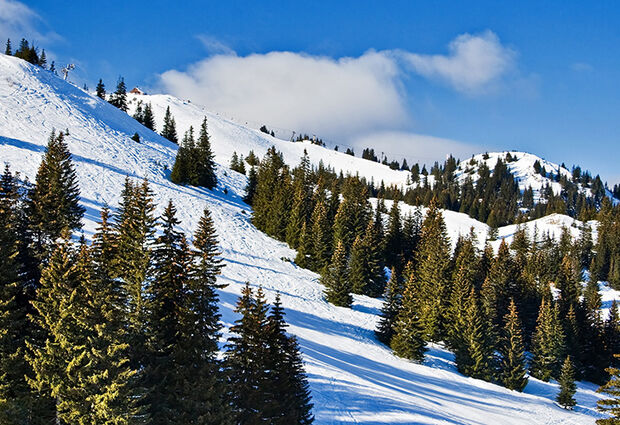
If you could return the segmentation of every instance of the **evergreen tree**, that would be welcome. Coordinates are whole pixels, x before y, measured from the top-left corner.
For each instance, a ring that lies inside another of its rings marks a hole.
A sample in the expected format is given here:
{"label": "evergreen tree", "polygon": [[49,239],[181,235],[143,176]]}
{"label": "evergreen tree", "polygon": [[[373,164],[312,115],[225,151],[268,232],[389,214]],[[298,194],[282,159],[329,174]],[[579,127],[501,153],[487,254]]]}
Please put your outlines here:
{"label": "evergreen tree", "polygon": [[417,256],[417,284],[420,292],[419,299],[419,309],[420,319],[425,331],[425,337],[432,341],[441,341],[444,325],[443,321],[444,313],[444,305],[448,291],[450,259],[450,249],[446,233],[446,229],[442,214],[437,207],[436,202],[432,201],[422,225],[420,247]]}
{"label": "evergreen tree", "polygon": [[257,186],[257,174],[255,166],[251,166],[248,175],[248,182],[245,189],[245,195],[243,199],[247,204],[252,205]]}
{"label": "evergreen tree", "polygon": [[378,340],[383,343],[389,346],[393,336],[397,317],[402,305],[402,290],[396,270],[393,267],[384,295],[384,300],[381,312],[381,318],[375,331]]}
{"label": "evergreen tree", "polygon": [[248,283],[246,283],[234,311],[241,316],[230,329],[231,335],[228,339],[224,365],[230,391],[230,399],[234,412],[234,423],[257,424],[263,422],[263,408],[268,405],[269,399],[265,384],[269,382],[267,373],[268,347],[265,335],[268,323],[267,308],[263,294],[260,288],[255,298]]}
{"label": "evergreen tree", "polygon": [[127,103],[127,92],[125,83],[123,78],[119,77],[116,89],[114,93],[110,95],[109,103],[121,110],[127,112],[128,108]]}
{"label": "evergreen tree", "polygon": [[[600,419],[596,421],[597,425],[617,425],[620,421],[620,369],[611,367],[606,369],[610,377],[609,381],[600,387],[597,392],[609,395],[612,398],[597,400],[597,410],[612,416],[608,418]],[[616,359],[620,359],[620,354],[615,354]]]}
{"label": "evergreen tree", "polygon": [[485,316],[491,325],[497,330],[503,327],[502,319],[508,310],[508,306],[510,299],[520,300],[522,296],[522,292],[519,286],[515,266],[508,246],[503,240],[496,257],[492,264],[483,286],[481,294]]}
{"label": "evergreen tree", "polygon": [[389,215],[387,230],[385,238],[385,251],[386,265],[391,268],[393,267],[402,268],[403,254],[402,247],[403,249],[403,234],[398,200],[396,198],[393,202]]}
{"label": "evergreen tree", "polygon": [[521,323],[519,319],[516,305],[512,299],[504,320],[505,325],[502,339],[499,350],[501,360],[500,367],[500,380],[505,387],[513,390],[522,391],[527,384],[528,380],[526,374],[525,355],[525,351],[522,333]]}
{"label": "evergreen tree", "polygon": [[[177,400],[177,396],[193,390],[185,387],[187,377],[185,368],[189,366],[185,336],[191,321],[186,316],[186,306],[187,288],[190,282],[190,269],[191,256],[184,235],[177,230],[179,222],[176,216],[176,209],[170,200],[164,211],[162,218],[162,231],[156,242],[152,257],[154,273],[153,278],[148,287],[147,320],[147,340],[148,354],[145,364],[146,385],[148,389],[147,398],[151,423],[158,425],[171,424],[182,424],[187,422],[179,419],[187,412],[192,412],[192,400],[188,400],[186,396]],[[189,405],[179,408],[186,401]]]}
{"label": "evergreen tree", "polygon": [[299,166],[293,171],[294,176],[293,185],[293,197],[292,206],[286,230],[286,241],[294,250],[299,246],[302,226],[308,221],[311,211],[311,190],[309,179],[310,167],[310,163],[306,152],[304,150],[304,155]]}
{"label": "evergreen tree", "polygon": [[418,362],[422,362],[425,353],[427,349],[426,344],[424,328],[421,322],[418,304],[415,293],[416,282],[415,277],[412,273],[407,280],[403,291],[402,306],[398,312],[394,326],[394,333],[390,345],[396,355],[411,360]]}
{"label": "evergreen tree", "polygon": [[149,129],[153,131],[155,131],[155,120],[153,112],[151,103],[149,103],[145,105],[142,116],[142,124]]}
{"label": "evergreen tree", "polygon": [[30,218],[32,230],[35,235],[36,251],[40,258],[44,258],[52,242],[57,239],[65,228],[72,230],[79,228],[81,224],[81,220],[85,210],[79,205],[80,193],[76,174],[67,145],[62,132],[56,135],[52,132],[47,146],[46,151],[37,173],[35,184],[29,194],[30,204]]}
{"label": "evergreen tree", "polygon": [[79,421],[91,422],[89,407],[86,402],[83,389],[79,388],[83,363],[86,336],[84,327],[79,324],[77,320],[81,315],[80,307],[90,274],[85,255],[77,253],[69,240],[69,232],[64,232],[63,237],[49,259],[48,265],[42,272],[41,285],[33,305],[37,314],[33,318],[38,326],[45,331],[47,336],[42,346],[28,342],[29,352],[27,358],[34,372],[33,376],[27,379],[35,391],[51,396],[56,402],[56,423],[75,423]]}
{"label": "evergreen tree", "polygon": [[47,60],[45,50],[43,49],[39,58],[38,64],[41,68],[46,69],[47,65]]}
{"label": "evergreen tree", "polygon": [[465,317],[467,324],[464,335],[464,341],[466,348],[465,354],[459,360],[457,367],[459,371],[468,376],[489,381],[493,379],[495,374],[494,355],[490,340],[486,331],[486,322],[474,289],[472,289],[466,303],[465,309]]}
{"label": "evergreen tree", "polygon": [[192,184],[210,189],[214,189],[217,185],[217,178],[215,172],[215,167],[214,156],[212,151],[210,139],[208,134],[207,121],[205,116],[201,125],[194,155],[193,155],[196,166],[196,173],[197,179]]}
{"label": "evergreen tree", "polygon": [[316,272],[320,272],[329,265],[332,254],[332,231],[328,215],[327,205],[322,199],[316,203],[311,219],[312,223],[311,231],[309,235],[312,239],[309,267]]}
{"label": "evergreen tree", "polygon": [[553,306],[551,301],[543,299],[541,305],[535,333],[532,342],[532,358],[530,368],[531,375],[546,382],[552,377],[559,377],[561,359],[564,351],[564,335],[559,318],[558,308]]}
{"label": "evergreen tree", "polygon": [[311,424],[314,420],[311,410],[312,406],[309,388],[306,378],[300,353],[295,337],[287,335],[285,330],[287,325],[284,319],[284,311],[282,307],[279,294],[278,293],[268,319],[267,329],[268,359],[269,384],[264,386],[267,392],[267,404],[264,408],[265,412],[264,417],[272,424],[286,425],[291,424]]}
{"label": "evergreen tree", "polygon": [[180,184],[188,184],[194,173],[195,158],[192,157],[192,153],[195,149],[195,145],[192,126],[186,133],[178,150],[171,173],[170,178],[173,183]]}
{"label": "evergreen tree", "polygon": [[161,134],[163,137],[176,144],[178,144],[178,138],[177,134],[175,121],[170,111],[170,107],[168,106],[165,113],[162,131]]}
{"label": "evergreen tree", "polygon": [[348,275],[345,249],[343,243],[339,242],[331,259],[330,264],[325,267],[320,279],[320,283],[325,286],[325,294],[327,301],[337,306],[348,307],[352,304],[351,290],[351,286]]}
{"label": "evergreen tree", "polygon": [[102,80],[103,79],[100,79],[96,87],[96,96],[100,98],[105,100],[106,94],[105,86]]}
{"label": "evergreen tree", "polygon": [[573,397],[576,391],[575,378],[575,371],[569,355],[564,361],[558,381],[560,385],[560,391],[555,399],[564,409],[573,409],[571,408],[577,404]]}
{"label": "evergreen tree", "polygon": [[467,329],[469,325],[467,321],[467,311],[466,306],[471,293],[474,288],[471,277],[466,264],[461,263],[456,273],[446,313],[448,317],[447,322],[447,343],[454,352],[457,363],[461,362],[460,357],[467,357],[467,342],[465,338]]}
{"label": "evergreen tree", "polygon": [[4,54],[10,56],[14,53],[12,53],[12,48],[10,38],[8,39],[7,40]]}

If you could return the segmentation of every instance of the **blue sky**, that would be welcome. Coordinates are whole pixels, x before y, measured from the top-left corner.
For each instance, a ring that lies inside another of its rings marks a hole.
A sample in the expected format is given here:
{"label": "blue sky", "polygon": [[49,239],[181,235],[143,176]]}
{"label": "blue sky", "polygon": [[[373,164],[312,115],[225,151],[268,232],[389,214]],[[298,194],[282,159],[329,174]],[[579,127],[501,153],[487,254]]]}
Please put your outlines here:
{"label": "blue sky", "polygon": [[430,160],[442,158],[449,150],[463,158],[479,150],[512,149],[530,151],[556,162],[582,165],[612,183],[620,182],[620,140],[620,3],[611,1],[431,2],[395,1],[286,2],[124,1],[89,2],[0,0],[0,37],[25,35],[47,49],[60,62],[73,61],[79,66],[75,79],[93,86],[100,76],[111,89],[121,74],[129,85],[168,92],[242,119],[263,122],[276,128],[314,133],[331,142],[360,148],[370,143],[392,156]]}

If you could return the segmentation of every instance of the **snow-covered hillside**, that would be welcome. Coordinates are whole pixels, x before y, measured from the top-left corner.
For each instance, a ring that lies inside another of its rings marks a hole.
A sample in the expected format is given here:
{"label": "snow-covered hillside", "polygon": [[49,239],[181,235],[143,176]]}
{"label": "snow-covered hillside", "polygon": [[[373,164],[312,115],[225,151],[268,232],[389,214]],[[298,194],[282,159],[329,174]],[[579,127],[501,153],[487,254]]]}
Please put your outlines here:
{"label": "snow-covered hillside", "polygon": [[369,180],[373,179],[378,185],[383,180],[386,185],[395,184],[400,186],[406,184],[409,172],[390,169],[388,166],[315,145],[309,141],[292,143],[287,140],[278,139],[262,132],[240,125],[207,110],[202,106],[167,95],[143,95],[128,93],[128,99],[129,109],[128,113],[132,115],[140,100],[145,104],[151,103],[156,121],[156,129],[161,130],[166,109],[170,107],[171,113],[175,120],[180,140],[185,131],[192,125],[196,132],[205,117],[207,117],[210,134],[214,140],[213,145],[214,152],[221,164],[229,165],[233,152],[246,156],[251,149],[261,158],[269,147],[274,146],[283,153],[284,161],[290,165],[297,165],[305,149],[312,164],[317,165],[322,161],[325,166],[331,166],[337,172],[349,173],[353,175],[358,174]]}
{"label": "snow-covered hillside", "polygon": [[[398,423],[435,424],[592,424],[597,416],[593,406],[598,398],[593,384],[579,384],[576,409],[572,413],[560,408],[553,402],[558,385],[531,379],[523,394],[492,384],[465,377],[456,372],[452,354],[438,346],[432,346],[422,366],[398,358],[375,340],[373,333],[381,304],[380,300],[357,296],[351,309],[335,307],[325,302],[316,274],[299,268],[284,259],[293,258],[296,252],[261,233],[250,223],[250,210],[241,200],[246,178],[223,167],[218,168],[219,186],[214,191],[176,186],[168,178],[177,147],[146,129],[123,112],[44,71],[12,57],[0,55],[0,160],[33,180],[51,129],[69,129],[68,143],[73,155],[80,183],[83,204],[87,209],[84,222],[87,238],[94,231],[99,209],[106,203],[116,207],[125,177],[148,178],[160,208],[170,198],[177,206],[182,229],[188,233],[193,231],[205,205],[210,208],[220,235],[222,256],[226,264],[220,281],[229,285],[221,292],[223,320],[228,327],[236,317],[232,310],[244,281],[263,286],[270,301],[280,291],[292,333],[299,338],[314,401],[317,424],[363,423],[368,424]],[[239,125],[223,120],[196,107],[194,116],[184,122],[179,109],[171,106],[180,128],[199,124],[203,115],[207,114],[217,160],[226,165],[233,150],[246,154],[252,148],[260,156],[272,143],[284,152],[287,161],[294,162],[306,147],[312,158],[320,158],[338,168],[378,178],[399,180],[402,174],[373,163],[320,148],[279,141]],[[449,228],[482,229],[486,226],[457,213],[445,213]],[[133,142],[130,138],[137,131],[143,143]],[[164,101],[154,112],[163,117]],[[173,98],[161,97],[172,104],[183,104]],[[453,215],[463,222],[453,225]]]}

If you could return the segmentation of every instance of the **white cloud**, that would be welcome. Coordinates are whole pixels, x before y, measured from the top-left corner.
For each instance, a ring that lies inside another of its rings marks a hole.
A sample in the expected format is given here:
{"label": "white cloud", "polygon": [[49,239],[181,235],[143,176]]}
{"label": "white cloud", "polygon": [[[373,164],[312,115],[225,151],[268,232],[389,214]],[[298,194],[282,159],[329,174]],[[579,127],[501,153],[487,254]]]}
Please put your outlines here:
{"label": "white cloud", "polygon": [[389,159],[396,159],[400,161],[405,157],[410,164],[416,162],[423,164],[431,164],[435,161],[443,161],[450,154],[457,158],[466,159],[479,152],[486,150],[480,146],[459,141],[431,136],[417,134],[405,131],[381,131],[363,135],[352,140],[350,144],[355,148],[355,152],[358,156],[365,147],[373,147],[376,154],[385,153]]}
{"label": "white cloud", "polygon": [[505,75],[514,68],[516,53],[511,49],[502,45],[497,35],[489,30],[477,35],[465,34],[460,35],[450,42],[447,55],[426,55],[399,51],[398,54],[413,71],[425,77],[444,81],[459,91],[471,94],[476,94],[492,90],[501,79]]}
{"label": "white cloud", "polygon": [[163,90],[179,97],[186,98],[205,105],[215,111],[232,114],[241,119],[264,122],[268,125],[300,131],[314,132],[325,138],[341,138],[376,129],[403,128],[408,119],[404,95],[400,88],[399,69],[393,59],[385,53],[370,51],[357,58],[346,57],[338,59],[287,52],[274,52],[240,57],[234,54],[221,54],[209,57],[191,66],[185,71],[170,70],[160,75],[160,84]]}
{"label": "white cloud", "polygon": [[56,33],[49,31],[42,33],[41,28],[45,26],[43,21],[39,15],[25,4],[15,0],[0,0],[0,40],[2,40],[2,47],[4,47],[4,42],[7,38],[11,38],[14,49],[18,47],[19,41],[22,37],[37,44],[45,41],[56,40],[60,38]]}
{"label": "white cloud", "polygon": [[234,55],[235,53],[230,47],[219,40],[213,37],[199,33],[196,37],[201,43],[208,53],[213,55],[215,54],[219,54]]}

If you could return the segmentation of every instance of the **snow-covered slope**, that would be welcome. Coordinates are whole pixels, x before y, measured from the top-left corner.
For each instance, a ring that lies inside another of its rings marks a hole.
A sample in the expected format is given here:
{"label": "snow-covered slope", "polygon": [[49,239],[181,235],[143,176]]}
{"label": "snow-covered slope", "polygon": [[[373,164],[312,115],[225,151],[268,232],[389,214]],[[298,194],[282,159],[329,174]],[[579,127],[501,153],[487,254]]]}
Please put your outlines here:
{"label": "snow-covered slope", "polygon": [[353,175],[358,174],[369,180],[373,179],[377,184],[384,180],[386,185],[394,184],[399,185],[406,184],[409,172],[390,169],[388,166],[315,145],[309,141],[293,143],[289,141],[276,138],[257,130],[246,127],[208,111],[202,106],[167,95],[141,95],[128,93],[129,112],[132,116],[139,101],[152,106],[156,122],[156,129],[162,130],[166,108],[170,107],[171,113],[175,120],[180,140],[185,131],[192,125],[197,132],[204,117],[207,117],[214,152],[220,163],[228,165],[232,156],[233,152],[246,156],[251,149],[261,158],[270,146],[274,146],[283,153],[284,161],[290,165],[297,165],[305,149],[312,164],[317,165],[322,161],[325,166],[331,166],[337,172],[349,173]]}
{"label": "snow-covered slope", "polygon": [[[160,208],[170,198],[177,206],[182,229],[188,233],[193,230],[204,206],[210,207],[220,235],[222,256],[226,264],[220,281],[229,285],[221,292],[223,320],[228,327],[236,317],[232,310],[244,281],[263,286],[270,300],[280,291],[292,333],[299,337],[314,400],[317,424],[363,423],[368,424],[398,423],[435,424],[577,424],[594,423],[596,394],[593,385],[580,383],[575,412],[570,412],[557,407],[553,400],[558,389],[556,383],[545,383],[532,379],[522,394],[498,386],[463,376],[456,372],[452,354],[437,346],[431,347],[423,366],[397,358],[375,340],[373,333],[381,301],[357,295],[352,309],[335,307],[325,302],[316,275],[281,259],[294,257],[294,251],[256,230],[250,223],[248,207],[240,200],[246,178],[223,167],[218,167],[219,187],[213,191],[177,186],[168,181],[168,172],[174,160],[175,146],[142,127],[126,114],[43,71],[14,58],[0,55],[0,160],[33,180],[51,129],[70,129],[68,140],[79,177],[83,204],[87,209],[84,226],[88,237],[94,229],[99,209],[106,203],[116,207],[125,177],[148,178]],[[226,163],[232,150],[245,153],[251,149],[260,154],[273,142],[284,151],[289,162],[300,156],[302,147],[274,140],[238,125],[208,115],[218,159]],[[330,151],[333,166],[355,170],[358,163]],[[143,143],[134,143],[129,137],[139,132]],[[197,108],[194,125],[198,125],[204,112]],[[449,228],[452,222],[451,214],[446,213]],[[462,225],[468,232],[470,223],[463,221]],[[312,156],[315,147],[307,146]]]}

